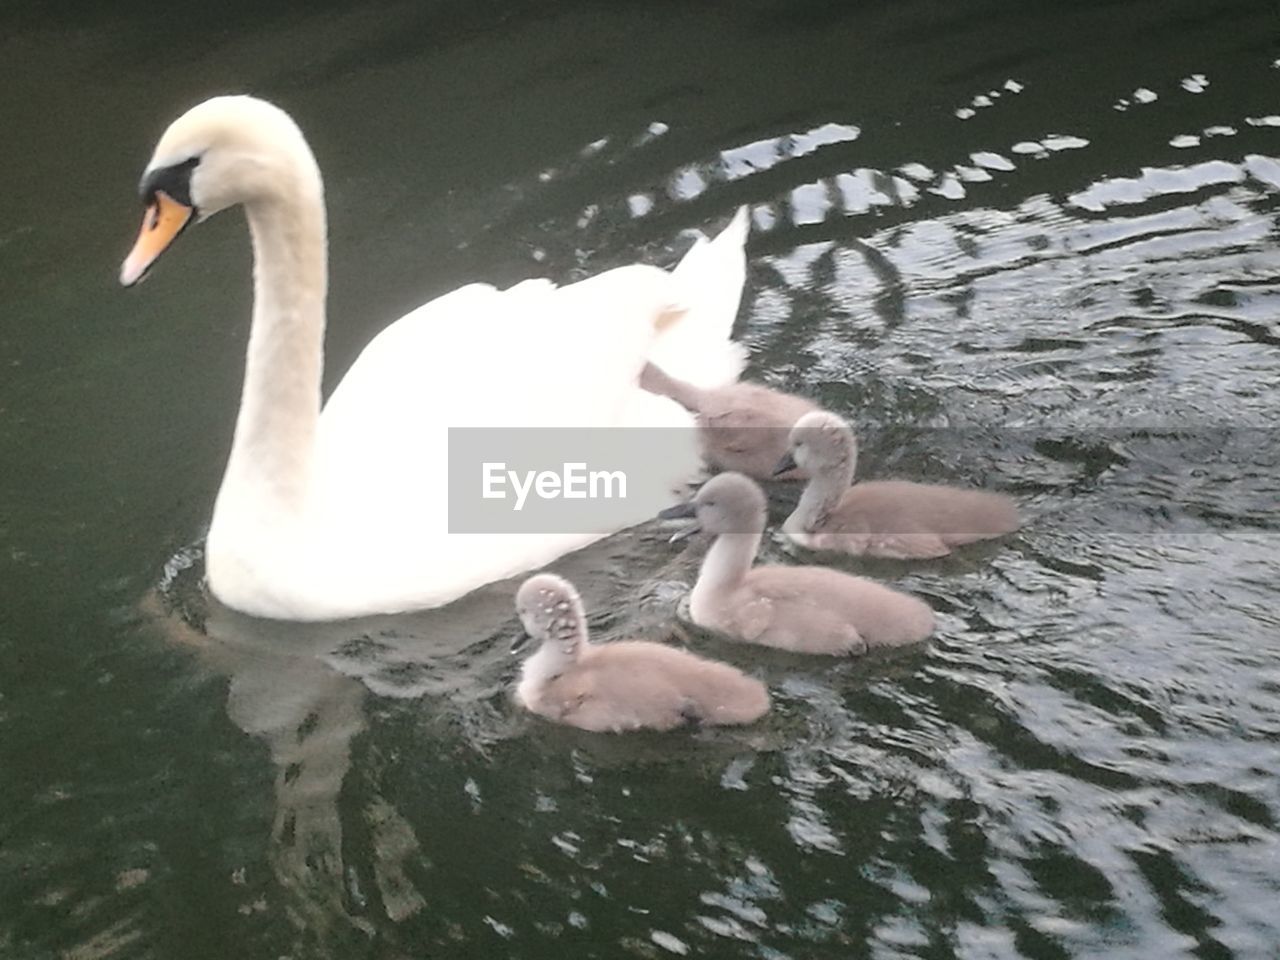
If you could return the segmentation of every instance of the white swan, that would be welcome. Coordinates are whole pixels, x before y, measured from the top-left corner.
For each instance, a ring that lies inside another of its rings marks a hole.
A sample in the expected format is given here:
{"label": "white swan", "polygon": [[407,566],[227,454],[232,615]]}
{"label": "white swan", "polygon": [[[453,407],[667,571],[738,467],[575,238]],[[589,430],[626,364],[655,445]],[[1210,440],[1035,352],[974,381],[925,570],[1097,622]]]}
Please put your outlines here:
{"label": "white swan", "polygon": [[[635,264],[560,289],[548,281],[527,281],[505,291],[474,283],[431,301],[387,327],[368,345],[320,411],[327,266],[325,212],[321,177],[313,155],[292,118],[272,104],[250,97],[218,97],[193,107],[166,129],[146,169],[139,189],[147,208],[139,239],[121,268],[121,283],[134,285],[185,226],[235,204],[244,206],[253,244],[255,297],[242,398],[226,472],[218,494],[206,545],[207,578],[212,593],[231,608],[278,619],[321,620],[439,606],[482,584],[533,569],[604,534],[450,534],[447,506],[447,446],[449,426],[585,426],[692,425],[692,418],[672,401],[641,391],[637,378],[647,358],[704,387],[733,381],[742,367],[743,351],[728,339],[744,280],[745,209],[715,241],[697,243],[673,273]],[[672,484],[696,468],[693,430],[666,431]],[[615,530],[653,516],[655,504],[635,502],[612,517]]]}

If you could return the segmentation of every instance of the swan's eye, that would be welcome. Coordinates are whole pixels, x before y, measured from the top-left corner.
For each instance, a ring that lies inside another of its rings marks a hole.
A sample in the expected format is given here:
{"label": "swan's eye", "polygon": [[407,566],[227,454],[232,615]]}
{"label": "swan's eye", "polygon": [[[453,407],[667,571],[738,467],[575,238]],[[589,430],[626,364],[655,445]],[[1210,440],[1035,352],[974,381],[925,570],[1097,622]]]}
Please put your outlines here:
{"label": "swan's eye", "polygon": [[157,193],[162,192],[187,207],[195,209],[191,196],[191,174],[201,161],[198,155],[181,162],[149,171],[143,178],[139,186],[139,193],[144,202],[149,204],[154,202]]}

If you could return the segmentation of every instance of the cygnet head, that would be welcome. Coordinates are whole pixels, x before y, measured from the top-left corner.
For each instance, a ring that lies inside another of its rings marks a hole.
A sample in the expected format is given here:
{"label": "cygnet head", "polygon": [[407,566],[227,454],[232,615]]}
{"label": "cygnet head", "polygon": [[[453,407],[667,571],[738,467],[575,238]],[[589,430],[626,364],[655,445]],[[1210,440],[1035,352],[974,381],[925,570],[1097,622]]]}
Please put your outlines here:
{"label": "cygnet head", "polygon": [[556,575],[543,573],[533,576],[524,582],[517,592],[515,604],[519,618],[530,637],[544,644],[550,641],[561,654],[575,659],[585,639],[586,619],[580,596],[571,583]]}
{"label": "cygnet head", "polygon": [[851,477],[856,465],[857,446],[853,432],[844,420],[829,411],[814,411],[804,415],[796,422],[789,435],[789,450],[775,469],[775,475],[800,467],[811,477],[847,470]]}
{"label": "cygnet head", "polygon": [[658,515],[663,518],[696,517],[696,523],[673,539],[682,538],[696,532],[705,531],[716,535],[735,533],[760,533],[764,530],[766,515],[766,502],[763,492],[753,480],[739,473],[728,472],[717,475],[702,486],[690,502],[663,511]]}
{"label": "cygnet head", "polygon": [[170,125],[160,139],[140,181],[139,192],[145,208],[142,228],[135,246],[122,265],[120,280],[124,286],[134,285],[191,221],[197,222],[236,204],[262,202],[283,198],[318,199],[322,192],[320,175],[313,156],[296,124],[281,108],[250,96],[226,96],[209,99],[187,111]]}

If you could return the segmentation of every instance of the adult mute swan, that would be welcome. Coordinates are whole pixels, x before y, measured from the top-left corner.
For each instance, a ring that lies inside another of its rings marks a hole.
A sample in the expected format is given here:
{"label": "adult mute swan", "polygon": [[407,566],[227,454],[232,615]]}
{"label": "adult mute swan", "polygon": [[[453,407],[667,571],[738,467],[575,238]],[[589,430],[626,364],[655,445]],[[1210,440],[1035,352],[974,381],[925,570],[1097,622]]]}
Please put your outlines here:
{"label": "adult mute swan", "polygon": [[[429,302],[387,327],[366,347],[321,410],[322,353],[327,277],[326,224],[322,181],[316,161],[298,127],[284,111],[257,98],[240,96],[209,99],[180,116],[163,134],[141,179],[143,227],[120,272],[121,284],[133,286],[186,226],[236,204],[244,206],[254,253],[254,302],[242,395],[232,446],[206,542],[207,580],[213,595],[232,608],[267,618],[324,620],[439,606],[483,584],[538,567],[611,531],[643,521],[661,506],[633,496],[610,514],[609,530],[551,533],[450,533],[448,435],[449,427],[573,427],[692,426],[692,417],[671,400],[640,390],[639,373],[649,359],[700,387],[735,381],[743,362],[742,350],[728,339],[745,276],[746,210],[714,241],[697,243],[672,273],[642,264],[624,267],[560,288],[545,280],[526,281],[507,290],[472,283]],[[673,487],[697,468],[693,429],[648,432]]]}

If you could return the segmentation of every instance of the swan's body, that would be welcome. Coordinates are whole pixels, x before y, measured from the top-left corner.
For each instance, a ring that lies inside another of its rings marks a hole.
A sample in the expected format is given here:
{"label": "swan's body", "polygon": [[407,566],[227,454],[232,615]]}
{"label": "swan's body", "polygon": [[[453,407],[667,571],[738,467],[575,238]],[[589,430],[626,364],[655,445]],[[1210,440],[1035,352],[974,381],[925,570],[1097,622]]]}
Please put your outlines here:
{"label": "swan's body", "polygon": [[[775,478],[774,467],[788,450],[790,431],[802,416],[819,408],[809,400],[753,383],[737,382],[711,387],[701,387],[678,379],[651,362],[644,367],[640,383],[645,389],[671,398],[696,416],[702,454],[708,463],[720,470],[738,472],[760,480]],[[781,479],[803,479],[803,472],[795,470],[776,476]]]}
{"label": "swan's body", "polygon": [[1008,495],[905,481],[865,481],[852,485],[857,455],[856,439],[848,425],[833,413],[819,411],[802,417],[791,433],[791,450],[778,469],[798,464],[811,478],[795,510],[783,524],[783,532],[796,542],[810,549],[904,559],[922,559],[946,556],[953,547],[1011,533],[1020,525],[1016,504]]}
{"label": "swan's body", "polygon": [[[619,503],[606,531],[557,534],[450,534],[448,448],[450,427],[567,427],[689,426],[692,418],[674,403],[638,388],[639,371],[651,356],[679,369],[682,376],[707,386],[734,380],[742,364],[741,350],[728,339],[744,280],[745,211],[714,242],[697,244],[674,273],[641,265],[619,268],[562,289],[547,281],[527,281],[505,291],[474,283],[430,302],[385,328],[361,354],[320,412],[327,262],[323,189],[318,167],[301,133],[285,112],[252,97],[223,97],[198,105],[172,124],[157,147],[141,186],[150,211],[137,245],[122,269],[122,283],[134,283],[193,215],[201,219],[235,203],[244,205],[254,247],[255,300],[241,405],[226,471],[216,502],[205,551],[211,591],[228,606],[256,615],[297,620],[332,619],[441,605],[482,584],[520,573],[650,516],[657,505],[640,495]],[[667,430],[670,487],[697,469],[692,431]]]}
{"label": "swan's body", "polygon": [[699,528],[718,535],[704,560],[690,598],[689,613],[694,623],[744,641],[800,653],[842,655],[866,653],[870,648],[898,646],[923,641],[934,629],[934,614],[926,603],[870,580],[821,567],[753,565],[765,525],[765,500],[758,486],[741,474],[723,473],[704,484],[690,504],[665,511],[667,517],[695,515]]}
{"label": "swan's body", "polygon": [[527,632],[540,643],[539,650],[524,662],[515,697],[525,709],[551,720],[590,731],[613,732],[640,729],[668,730],[692,722],[720,725],[750,724],[768,711],[770,700],[764,685],[734,668],[663,644],[631,640],[595,646],[589,642],[585,616],[578,593],[567,581],[546,573],[527,580],[517,595],[516,605]]}

